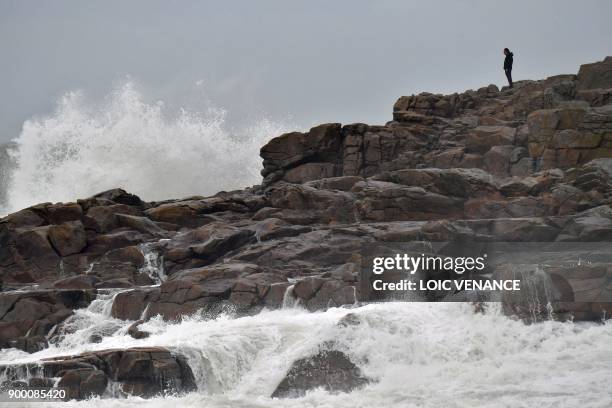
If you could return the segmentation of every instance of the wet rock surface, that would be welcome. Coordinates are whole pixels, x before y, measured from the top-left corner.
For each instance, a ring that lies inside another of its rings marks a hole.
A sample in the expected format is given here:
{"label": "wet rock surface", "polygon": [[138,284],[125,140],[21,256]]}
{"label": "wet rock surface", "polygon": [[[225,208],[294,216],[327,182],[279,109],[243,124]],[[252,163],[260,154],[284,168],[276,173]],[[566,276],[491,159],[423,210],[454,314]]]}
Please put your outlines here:
{"label": "wet rock surface", "polygon": [[[493,85],[452,95],[424,94],[400,97],[393,108],[393,120],[384,125],[332,123],[278,136],[261,148],[263,184],[211,196],[149,202],[118,188],[70,203],[42,203],[0,218],[0,348],[15,347],[32,353],[47,346],[53,328],[95,298],[98,290],[123,289],[113,300],[111,315],[118,319],[143,322],[157,315],[173,321],[198,312],[213,315],[229,310],[239,314],[253,314],[264,308],[279,308],[286,300],[313,311],[367,300],[359,275],[363,249],[381,243],[422,240],[470,243],[495,242],[612,242],[612,82],[608,76],[611,58],[581,67],[579,75],[561,75],[538,81],[518,81],[513,89],[499,89]],[[602,277],[588,275],[582,283],[578,277],[559,284],[561,294],[569,287],[582,297],[562,297],[555,312],[579,320],[597,320],[612,313],[608,290],[599,292],[588,286]],[[91,363],[85,371],[76,371],[63,381],[77,391],[78,398],[99,392],[106,379],[119,377],[107,367]],[[525,311],[515,308],[516,299],[507,299],[505,312],[525,317]],[[150,395],[135,378],[130,384],[134,394]],[[129,334],[138,339],[147,336],[135,324]]]}
{"label": "wet rock surface", "polygon": [[316,355],[294,361],[286,376],[280,383],[272,394],[272,398],[294,398],[304,395],[307,391],[319,388],[332,392],[349,392],[354,389],[367,385],[371,380],[363,376],[358,368],[345,353],[337,350],[324,350],[319,351]]}
{"label": "wet rock surface", "polygon": [[85,307],[95,298],[95,291],[81,290],[68,290],[57,289],[53,290],[38,290],[18,292],[0,292],[0,347],[4,348],[13,347],[30,352],[38,351],[47,346],[46,336],[52,328],[72,315],[74,309]]}
{"label": "wet rock surface", "polygon": [[[58,357],[41,360],[39,364],[0,366],[0,372],[11,387],[28,373],[28,383],[38,383],[45,387],[53,386],[49,382],[58,379],[56,387],[66,390],[66,399],[84,399],[116,392],[122,395],[131,395],[143,397],[151,397],[156,395],[188,392],[196,389],[193,373],[183,356],[173,354],[166,349],[159,347],[145,347],[139,348],[102,350],[71,356]],[[109,383],[115,383],[119,386],[110,390]]]}

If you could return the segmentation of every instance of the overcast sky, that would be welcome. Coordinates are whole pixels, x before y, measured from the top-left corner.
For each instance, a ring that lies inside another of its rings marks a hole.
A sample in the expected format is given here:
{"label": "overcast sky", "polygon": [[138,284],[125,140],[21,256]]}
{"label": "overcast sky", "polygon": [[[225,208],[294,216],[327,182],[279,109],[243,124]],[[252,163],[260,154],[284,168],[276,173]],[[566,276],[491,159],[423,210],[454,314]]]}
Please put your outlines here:
{"label": "overcast sky", "polygon": [[596,61],[612,53],[612,2],[608,0],[537,0],[369,1],[350,0],[162,1],[48,1],[0,0],[0,141],[16,137],[24,120],[51,112],[58,97],[68,90],[82,89],[93,98],[100,98],[128,77],[136,82],[147,98],[180,107],[193,94],[196,81],[203,81],[209,99],[229,112],[231,121],[253,115],[282,120],[289,118],[303,128],[326,121],[383,123],[391,118],[392,104],[398,96],[426,91],[450,93],[493,83],[504,85],[502,47],[510,47],[515,53],[514,79],[535,79],[561,73],[575,73],[581,63]]}

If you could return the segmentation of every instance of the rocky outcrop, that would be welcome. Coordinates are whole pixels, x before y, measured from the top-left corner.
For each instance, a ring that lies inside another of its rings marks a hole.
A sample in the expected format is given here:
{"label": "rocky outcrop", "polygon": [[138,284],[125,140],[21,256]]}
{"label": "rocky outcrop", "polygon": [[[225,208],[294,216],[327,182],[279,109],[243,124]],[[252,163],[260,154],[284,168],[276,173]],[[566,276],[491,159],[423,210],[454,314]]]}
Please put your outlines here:
{"label": "rocky outcrop", "polygon": [[500,278],[519,278],[523,287],[522,292],[504,292],[502,296],[504,310],[507,314],[519,316],[529,322],[536,322],[550,319],[571,320],[590,320],[595,321],[605,318],[610,309],[609,305],[612,301],[612,268],[605,265],[591,265],[569,266],[545,266],[540,269],[536,268],[525,268],[524,265],[511,271],[507,268],[496,271]]}
{"label": "rocky outcrop", "polygon": [[85,307],[95,298],[95,292],[83,290],[41,290],[17,292],[0,292],[0,348],[14,347],[30,352],[35,352],[47,346],[46,336],[53,327],[69,317],[74,309]]}
{"label": "rocky outcrop", "polygon": [[302,396],[308,391],[317,388],[322,388],[331,392],[349,392],[354,389],[368,384],[371,380],[362,375],[359,368],[352,362],[346,354],[340,351],[323,349],[313,356],[297,360],[293,363],[286,376],[280,383],[272,394],[272,398],[289,398]]}
{"label": "rocky outcrop", "polygon": [[580,91],[596,89],[612,89],[612,57],[608,56],[601,62],[586,64],[581,66],[577,76],[577,89]]}
{"label": "rocky outcrop", "polygon": [[[524,175],[550,168],[567,168],[601,157],[610,157],[609,139],[611,114],[609,101],[606,97],[612,88],[612,81],[609,76],[611,61],[609,56],[602,62],[582,66],[579,75],[562,75],[539,81],[520,81],[513,90],[499,90],[493,85],[474,91],[450,95],[436,95],[428,93],[399,98],[394,107],[394,121],[382,126],[328,124],[316,127],[305,133],[290,133],[275,139],[261,149],[261,154],[264,159],[264,185],[281,181],[300,183],[322,178],[345,176],[371,176],[382,171],[417,167],[456,168],[479,167],[499,176]],[[312,143],[319,143],[320,150],[314,149]]]}
{"label": "rocky outcrop", "polygon": [[233,263],[203,268],[184,270],[174,275],[158,288],[137,289],[118,294],[113,304],[112,316],[120,319],[135,320],[160,315],[169,320],[175,320],[184,315],[190,315],[199,310],[208,311],[217,308],[223,303],[230,304],[238,308],[247,310],[258,305],[263,306],[272,285],[279,282],[287,282],[283,278],[273,274],[262,273],[258,267],[252,264]]}
{"label": "rocky outcrop", "polygon": [[[112,315],[120,319],[145,320],[157,314],[171,320],[193,313],[232,310],[238,313],[254,313],[265,307],[279,307],[288,299],[313,311],[368,300],[360,275],[364,248],[385,243],[418,240],[462,242],[587,242],[612,241],[612,83],[608,74],[612,61],[609,56],[602,62],[582,66],[578,75],[561,75],[538,81],[519,81],[512,90],[489,86],[452,95],[424,94],[400,97],[393,108],[393,120],[381,126],[331,123],[317,126],[306,132],[292,132],[275,138],[261,148],[263,185],[209,196],[148,203],[118,188],[72,203],[43,203],[14,213],[0,220],[0,272],[5,310],[0,319],[2,347],[18,347],[31,351],[44,347],[50,328],[62,321],[75,307],[83,307],[98,289],[125,288],[114,300]],[[598,294],[565,304],[562,311],[578,319],[598,319],[596,310],[610,314],[610,306]],[[65,301],[65,293],[73,293],[79,300]]]}
{"label": "rocky outcrop", "polygon": [[[42,384],[48,388],[54,384],[44,384],[48,380],[59,379],[56,386],[66,390],[66,400],[77,399],[84,399],[118,392],[123,395],[147,397],[168,393],[182,393],[195,390],[196,386],[192,370],[183,356],[173,354],[166,349],[158,347],[147,347],[147,348],[113,349],[89,352],[73,356],[67,356],[41,360],[39,364],[10,365],[0,366],[0,373],[8,384],[25,380],[30,384]],[[109,386],[112,382],[119,385],[111,390]]]}

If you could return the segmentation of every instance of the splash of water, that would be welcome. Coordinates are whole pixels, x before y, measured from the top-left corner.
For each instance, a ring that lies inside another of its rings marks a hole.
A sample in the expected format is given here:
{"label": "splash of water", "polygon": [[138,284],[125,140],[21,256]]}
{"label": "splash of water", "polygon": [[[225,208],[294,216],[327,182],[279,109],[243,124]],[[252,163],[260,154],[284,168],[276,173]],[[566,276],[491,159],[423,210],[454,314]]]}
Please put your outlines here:
{"label": "splash of water", "polygon": [[156,284],[160,284],[166,280],[167,276],[164,269],[163,259],[152,247],[151,243],[140,244],[138,247],[142,254],[144,259],[144,265],[140,268],[140,272],[145,274],[149,276]]}
{"label": "splash of water", "polygon": [[293,285],[288,286],[284,294],[282,303],[282,307],[285,308],[293,308],[298,307],[300,303],[300,299],[294,294],[294,290],[295,284],[291,284]]}
{"label": "splash of water", "polygon": [[15,164],[13,159],[8,152],[15,147],[11,144],[0,144],[0,215],[4,214],[3,213],[3,209],[5,209],[7,205],[7,192],[6,190],[9,183],[11,174],[14,169]]}
{"label": "splash of water", "polygon": [[[151,333],[148,338],[136,340],[120,329],[97,344],[88,343],[84,335],[81,342],[64,342],[30,355],[13,349],[0,352],[0,363],[32,362],[44,357],[78,353],[86,350],[143,346],[164,346],[186,356],[196,378],[199,391],[182,397],[169,397],[144,400],[134,397],[112,400],[104,399],[69,403],[74,407],[143,406],[163,407],[168,405],[220,407],[236,406],[241,407],[435,407],[444,406],[467,407],[605,407],[612,403],[608,388],[612,375],[609,369],[611,348],[612,328],[611,324],[544,322],[531,326],[500,315],[498,305],[492,305],[486,315],[474,314],[468,305],[456,303],[408,303],[398,302],[366,305],[350,309],[333,308],[324,312],[310,313],[302,309],[282,309],[239,318],[223,315],[211,320],[193,316],[176,323],[155,318],[141,325],[141,329]],[[269,397],[295,360],[315,353],[320,344],[331,341],[353,360],[367,376],[378,381],[347,394],[331,394],[322,390],[314,390],[297,399],[273,399]],[[338,325],[349,312],[360,322],[355,325]]]}
{"label": "splash of water", "polygon": [[120,333],[127,332],[127,322],[111,318],[111,312],[113,301],[117,294],[126,289],[100,289],[96,299],[92,301],[88,307],[75,310],[75,313],[59,325],[53,328],[47,336],[51,344],[51,350],[58,349],[65,350],[85,344],[94,344],[100,341],[105,337],[114,335]]}
{"label": "splash of water", "polygon": [[252,125],[236,129],[227,124],[225,110],[209,107],[203,113],[182,109],[173,115],[163,102],[148,104],[131,81],[119,87],[100,103],[90,103],[82,92],[69,92],[60,99],[54,113],[49,116],[26,121],[12,151],[16,166],[11,172],[7,190],[7,207],[3,212],[11,212],[41,202],[69,201],[88,196],[107,189],[121,187],[149,201],[195,195],[209,195],[221,190],[230,190],[258,183],[260,179],[261,160],[258,154],[260,147],[269,139],[282,133],[289,127],[266,119],[258,120]]}

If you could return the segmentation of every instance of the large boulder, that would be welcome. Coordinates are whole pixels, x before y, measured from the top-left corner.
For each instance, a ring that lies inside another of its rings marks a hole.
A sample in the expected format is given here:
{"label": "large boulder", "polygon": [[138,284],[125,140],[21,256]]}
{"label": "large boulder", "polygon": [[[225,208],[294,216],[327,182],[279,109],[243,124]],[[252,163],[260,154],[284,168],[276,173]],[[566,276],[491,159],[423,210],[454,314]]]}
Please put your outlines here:
{"label": "large boulder", "polygon": [[[320,163],[334,163],[342,144],[341,125],[337,123],[332,123],[318,126],[305,133],[295,132],[282,135],[273,139],[261,148],[260,156],[264,159],[262,175],[272,182],[280,176],[275,176],[276,172],[293,167],[308,160],[316,161]],[[293,177],[303,181],[303,177],[310,178],[309,175],[321,175],[322,167],[314,172],[302,170],[302,175],[295,174]],[[312,160],[313,156],[317,159]]]}
{"label": "large boulder", "polygon": [[292,365],[287,374],[272,394],[272,398],[289,398],[302,396],[308,391],[317,388],[322,388],[331,392],[348,392],[368,384],[371,380],[363,376],[360,369],[350,359],[346,354],[340,351],[323,349],[315,355],[297,360]]}
{"label": "large boulder", "polygon": [[109,381],[104,371],[93,368],[81,368],[79,369],[67,370],[61,377],[57,384],[58,388],[66,390],[66,399],[70,400],[74,399],[79,400],[102,396],[106,389]]}
{"label": "large boulder", "polygon": [[50,242],[59,254],[59,255],[63,257],[81,252],[87,244],[85,229],[80,221],[71,221],[56,225],[52,225],[49,229],[48,233]]}
{"label": "large boulder", "polygon": [[198,389],[192,372],[185,357],[174,354],[164,348],[158,347],[142,347],[144,348],[112,349],[88,352],[79,355],[55,357],[41,360],[40,364],[6,365],[0,366],[0,372],[8,382],[16,382],[20,380],[37,378],[41,384],[46,379],[60,378],[56,386],[66,390],[66,400],[75,399],[79,400],[102,396],[108,389],[109,384],[114,383],[114,390],[127,396],[131,395],[146,398],[168,393],[183,393]]}
{"label": "large boulder", "polygon": [[83,215],[83,211],[81,206],[77,203],[57,203],[59,204],[52,205],[48,207],[48,219],[50,224],[61,224],[65,222],[78,221],[82,219]]}
{"label": "large boulder", "polygon": [[105,233],[120,227],[117,217],[118,214],[136,215],[140,213],[139,209],[123,204],[113,204],[109,205],[99,205],[88,209],[84,217],[84,222],[87,228],[95,231],[99,233]]}
{"label": "large boulder", "polygon": [[567,178],[571,181],[573,185],[579,188],[583,191],[595,190],[604,193],[612,190],[612,158],[599,158],[591,161],[582,166],[576,168],[574,172],[569,174]]}
{"label": "large boulder", "polygon": [[501,145],[499,146],[494,146],[483,156],[483,166],[485,170],[496,176],[507,176],[510,170],[512,154],[514,153],[515,147],[511,145]]}
{"label": "large boulder", "polygon": [[164,259],[166,269],[170,275],[175,271],[208,265],[232,251],[236,250],[254,239],[254,231],[219,222],[215,222],[176,235],[171,239],[160,243],[156,248]]}
{"label": "large boulder", "polygon": [[97,278],[96,287],[123,287],[137,285],[149,285],[155,283],[155,279],[144,270],[145,261],[142,249],[136,246],[132,245],[110,250],[91,264],[86,272],[87,276]]}
{"label": "large boulder", "polygon": [[46,347],[46,341],[40,342],[40,336],[46,336],[53,327],[64,320],[72,314],[74,309],[85,307],[95,298],[95,291],[72,289],[56,289],[54,290],[42,290],[0,293],[0,348],[15,347],[30,352],[37,351],[42,347]]}
{"label": "large boulder", "polygon": [[31,282],[47,277],[53,277],[58,275],[61,258],[53,246],[49,237],[49,226],[43,226],[39,227],[31,228],[16,231],[14,237],[14,261],[23,271],[27,271],[29,274],[24,280],[28,279]]}
{"label": "large boulder", "polygon": [[480,153],[484,153],[494,146],[507,145],[514,145],[517,129],[505,126],[480,126],[471,130],[466,141],[466,146],[469,151]]}
{"label": "large boulder", "polygon": [[603,61],[599,62],[581,65],[578,74],[578,89],[608,88],[612,88],[612,56],[608,56]]}

